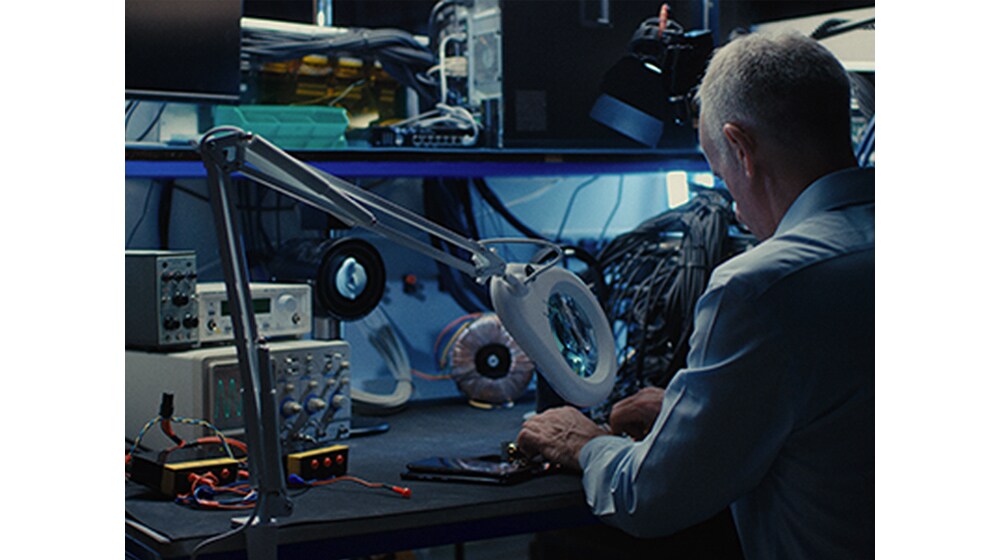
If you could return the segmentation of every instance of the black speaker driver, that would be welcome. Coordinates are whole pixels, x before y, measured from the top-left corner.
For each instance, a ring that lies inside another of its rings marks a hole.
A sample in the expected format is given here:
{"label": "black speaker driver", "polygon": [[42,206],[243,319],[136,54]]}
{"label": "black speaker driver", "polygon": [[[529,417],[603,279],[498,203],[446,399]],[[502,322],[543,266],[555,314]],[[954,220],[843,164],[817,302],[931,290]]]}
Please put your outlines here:
{"label": "black speaker driver", "polygon": [[306,281],[312,285],[314,297],[314,315],[327,316],[343,321],[360,320],[377,307],[385,292],[386,272],[384,263],[377,249],[369,242],[356,238],[339,238],[323,240],[296,240],[283,246],[278,256],[270,265],[276,279],[280,281]]}
{"label": "black speaker driver", "polygon": [[323,309],[330,315],[342,321],[350,321],[359,319],[365,316],[377,307],[385,291],[386,272],[383,260],[375,247],[366,241],[354,238],[341,238],[333,241],[325,251],[317,276],[317,299]]}

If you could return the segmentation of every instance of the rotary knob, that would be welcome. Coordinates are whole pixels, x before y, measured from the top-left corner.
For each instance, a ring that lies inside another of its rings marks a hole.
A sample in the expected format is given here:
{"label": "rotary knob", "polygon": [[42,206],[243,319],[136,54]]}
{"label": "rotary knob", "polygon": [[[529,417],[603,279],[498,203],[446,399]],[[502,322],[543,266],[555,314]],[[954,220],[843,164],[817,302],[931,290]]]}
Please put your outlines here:
{"label": "rotary knob", "polygon": [[277,308],[286,313],[293,313],[298,310],[298,301],[297,297],[289,293],[285,293],[278,297],[277,302]]}
{"label": "rotary knob", "polygon": [[324,409],[326,407],[326,403],[320,398],[313,397],[308,400],[306,406],[310,413],[314,413]]}
{"label": "rotary knob", "polygon": [[289,400],[285,402],[282,406],[282,411],[283,415],[287,416],[291,416],[298,413],[302,410],[302,406],[297,402]]}

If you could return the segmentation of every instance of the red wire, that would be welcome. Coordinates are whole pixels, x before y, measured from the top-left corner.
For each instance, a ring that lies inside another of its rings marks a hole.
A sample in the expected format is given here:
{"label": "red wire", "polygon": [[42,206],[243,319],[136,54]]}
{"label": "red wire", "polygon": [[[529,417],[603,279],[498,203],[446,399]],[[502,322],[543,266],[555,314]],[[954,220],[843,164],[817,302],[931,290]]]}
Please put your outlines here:
{"label": "red wire", "polygon": [[401,495],[406,498],[410,497],[412,493],[409,488],[396,486],[383,483],[372,482],[353,476],[347,475],[343,475],[337,477],[305,483],[310,486],[320,486],[342,481],[348,481],[357,483],[368,488],[384,488]]}
{"label": "red wire", "polygon": [[[214,473],[208,472],[200,475],[192,472],[188,477],[191,482],[191,491],[187,494],[181,494],[176,497],[183,500],[193,500],[195,504],[201,507],[226,510],[248,509],[254,507],[253,503],[224,504],[214,500],[208,500],[198,497],[196,491],[199,486],[206,486],[215,493],[229,493],[244,497],[248,496],[253,492],[248,483],[225,487],[221,488],[217,486],[218,478]],[[246,474],[246,471],[239,471],[239,475]]]}
{"label": "red wire", "polygon": [[185,441],[176,435],[172,427],[171,422],[169,418],[163,418],[161,421],[161,430],[173,441],[177,444],[177,447],[182,447],[185,445]]}
{"label": "red wire", "polygon": [[470,313],[457,318],[452,321],[445,327],[440,332],[435,341],[433,348],[433,355],[437,357],[440,342],[446,333],[452,328],[461,322],[479,317],[481,313]]}

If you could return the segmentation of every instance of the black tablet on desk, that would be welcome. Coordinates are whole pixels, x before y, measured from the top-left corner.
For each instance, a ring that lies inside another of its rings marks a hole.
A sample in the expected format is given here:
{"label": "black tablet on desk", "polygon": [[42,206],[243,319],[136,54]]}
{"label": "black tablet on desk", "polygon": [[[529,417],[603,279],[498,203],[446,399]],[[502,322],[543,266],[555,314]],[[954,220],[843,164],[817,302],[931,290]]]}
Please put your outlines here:
{"label": "black tablet on desk", "polygon": [[554,471],[550,463],[524,463],[505,461],[498,455],[485,455],[483,456],[458,458],[446,457],[431,457],[408,463],[405,472],[401,473],[401,477],[406,480],[418,480],[506,485],[519,482]]}

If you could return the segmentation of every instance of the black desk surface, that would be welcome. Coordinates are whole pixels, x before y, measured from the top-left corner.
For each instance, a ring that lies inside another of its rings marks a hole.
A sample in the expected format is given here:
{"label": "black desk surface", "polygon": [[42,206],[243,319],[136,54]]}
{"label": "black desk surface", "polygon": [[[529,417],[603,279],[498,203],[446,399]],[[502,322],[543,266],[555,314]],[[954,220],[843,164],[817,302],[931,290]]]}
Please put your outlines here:
{"label": "black desk surface", "polygon": [[[386,490],[372,490],[347,481],[304,490],[289,490],[294,508],[291,516],[279,520],[279,554],[291,557],[307,552],[339,557],[421,547],[582,525],[597,522],[587,511],[578,474],[556,473],[509,486],[413,481],[402,481],[399,476],[407,462],[430,456],[470,456],[499,453],[501,442],[515,439],[524,415],[534,407],[527,403],[503,410],[482,410],[460,403],[414,405],[402,412],[385,418],[391,427],[387,433],[345,440],[349,448],[348,473],[374,482],[385,482],[412,488],[410,500]],[[136,484],[126,482],[126,550],[140,557],[186,557],[198,542],[232,528],[231,519],[247,512],[194,510],[159,497]],[[226,552],[231,554],[246,546],[242,535],[215,544],[200,555],[206,558]]]}

